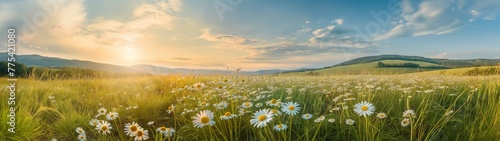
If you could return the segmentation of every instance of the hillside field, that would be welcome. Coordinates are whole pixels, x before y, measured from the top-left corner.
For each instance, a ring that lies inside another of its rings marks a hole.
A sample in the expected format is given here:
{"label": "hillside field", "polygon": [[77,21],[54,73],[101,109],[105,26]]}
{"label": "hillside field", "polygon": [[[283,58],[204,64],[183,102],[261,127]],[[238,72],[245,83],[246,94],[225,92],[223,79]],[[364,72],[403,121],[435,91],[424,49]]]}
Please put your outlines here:
{"label": "hillside field", "polygon": [[[165,76],[137,77],[105,79],[40,80],[32,79],[19,79],[16,83],[16,133],[0,132],[0,140],[75,140],[83,138],[87,140],[132,140],[136,139],[159,140],[499,140],[500,133],[500,76],[479,76],[405,75],[390,75],[292,76],[274,76],[270,75],[244,76],[234,74],[222,76],[199,76],[195,77]],[[0,97],[9,98],[7,87],[1,87]],[[0,115],[10,115],[8,108],[1,108]],[[0,116],[0,122],[7,123],[10,119],[6,116]],[[9,124],[0,124],[0,130],[7,131]],[[7,100],[1,100],[0,107],[8,107]],[[0,85],[9,86],[8,81],[1,81]]]}
{"label": "hillside field", "polygon": [[[336,66],[317,70],[313,70],[313,72],[316,72],[323,75],[338,74],[336,75],[343,74],[352,74],[350,75],[357,74],[400,74],[418,72],[425,71],[438,70],[443,68],[424,68],[427,67],[441,67],[441,65],[427,62],[417,61],[395,60],[381,60],[383,61],[378,61],[367,63],[349,65],[341,66]],[[393,64],[412,63],[417,64],[421,67],[424,67],[422,68],[415,68],[393,67],[389,67],[381,68],[377,67],[377,62],[381,62],[387,64]],[[288,74],[290,75],[301,74],[306,74],[310,72],[311,71],[305,71],[301,72],[295,72]]]}

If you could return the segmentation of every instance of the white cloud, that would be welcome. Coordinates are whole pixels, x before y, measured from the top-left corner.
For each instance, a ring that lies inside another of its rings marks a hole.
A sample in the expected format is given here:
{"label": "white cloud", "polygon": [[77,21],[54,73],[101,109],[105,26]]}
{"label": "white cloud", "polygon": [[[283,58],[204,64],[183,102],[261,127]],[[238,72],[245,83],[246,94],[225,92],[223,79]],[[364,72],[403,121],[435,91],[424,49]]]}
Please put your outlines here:
{"label": "white cloud", "polygon": [[[404,0],[401,4],[402,12],[400,17],[403,21],[393,27],[387,32],[373,38],[376,40],[381,40],[396,37],[412,36],[435,35],[439,35],[453,32],[469,22],[473,21],[477,18],[487,14],[495,13],[499,12],[500,3],[493,1],[472,1],[462,0],[458,1],[440,0],[424,0],[420,3],[413,3],[416,1]],[[477,11],[476,9],[481,9],[481,11]]]}
{"label": "white cloud", "polygon": [[446,53],[443,53],[439,54],[433,57],[436,58],[443,58],[448,54]]}
{"label": "white cloud", "polygon": [[492,14],[490,14],[485,16],[481,19],[484,20],[495,20],[496,19],[496,15]]}
{"label": "white cloud", "polygon": [[202,33],[198,38],[213,42],[217,42],[219,44],[216,46],[221,47],[226,47],[238,49],[242,49],[246,46],[253,43],[261,42],[261,40],[253,39],[249,39],[237,36],[226,34],[214,34],[210,32],[210,29],[206,28],[204,29],[202,29]]}

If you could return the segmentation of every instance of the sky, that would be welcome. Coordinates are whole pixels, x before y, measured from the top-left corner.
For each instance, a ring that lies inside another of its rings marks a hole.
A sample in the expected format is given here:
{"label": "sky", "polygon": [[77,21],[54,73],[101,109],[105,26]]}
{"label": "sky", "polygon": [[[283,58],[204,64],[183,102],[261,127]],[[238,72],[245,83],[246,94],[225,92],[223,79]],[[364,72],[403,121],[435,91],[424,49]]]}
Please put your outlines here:
{"label": "sky", "polygon": [[[329,66],[358,57],[387,54],[413,55],[434,58],[464,59],[483,58],[500,59],[500,10],[500,0],[361,0],[357,1],[345,0],[292,0],[288,1],[278,0],[108,0],[0,0],[0,28],[6,30],[12,27],[16,29],[18,44],[17,54],[38,54],[44,56],[85,60],[127,66],[139,64],[147,64],[175,68],[219,69],[230,68],[241,68],[245,70],[280,69],[315,68]],[[2,39],[8,38],[6,33],[0,35]],[[5,39],[0,41],[1,44],[7,44]],[[0,51],[6,52],[5,46]]]}

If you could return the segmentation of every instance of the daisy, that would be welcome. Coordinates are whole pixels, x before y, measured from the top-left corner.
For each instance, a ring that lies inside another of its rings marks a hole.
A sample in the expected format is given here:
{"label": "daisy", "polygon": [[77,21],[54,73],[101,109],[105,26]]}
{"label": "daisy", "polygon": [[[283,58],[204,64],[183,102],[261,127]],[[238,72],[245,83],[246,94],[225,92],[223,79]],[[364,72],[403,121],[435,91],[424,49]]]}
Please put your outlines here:
{"label": "daisy", "polygon": [[106,115],[107,110],[104,108],[100,108],[99,110],[98,108],[98,112],[97,116],[104,115]]}
{"label": "daisy", "polygon": [[100,122],[99,122],[95,129],[99,131],[97,132],[99,132],[106,135],[106,134],[111,133],[110,130],[112,129],[111,124],[106,121],[102,121]]}
{"label": "daisy", "polygon": [[227,112],[222,116],[219,117],[223,120],[228,120],[233,118],[237,116],[230,113],[232,112]]}
{"label": "daisy", "polygon": [[383,119],[386,118],[387,115],[384,113],[378,113],[377,116],[379,119]]}
{"label": "daisy", "polygon": [[350,119],[346,119],[346,121],[345,121],[347,125],[352,125],[356,122],[354,120]]}
{"label": "daisy", "polygon": [[126,135],[133,137],[136,135],[136,131],[139,131],[137,130],[142,129],[137,123],[133,122],[131,123],[129,123],[125,124],[125,130],[124,128]]}
{"label": "daisy", "polygon": [[97,126],[100,121],[97,119],[93,119],[88,123],[92,126]]}
{"label": "daisy", "polygon": [[324,116],[320,116],[320,117],[314,120],[314,122],[318,123],[324,120],[326,118]]}
{"label": "daisy", "polygon": [[86,139],[86,135],[84,134],[79,134],[77,138],[78,138],[79,141],[85,141]]}
{"label": "daisy", "polygon": [[239,112],[241,113],[238,115],[242,116],[240,115],[246,115],[244,114],[249,113],[252,111],[242,108],[241,107]]}
{"label": "daisy", "polygon": [[165,136],[169,137],[173,136],[173,135],[175,131],[173,128],[166,128],[165,126],[161,126],[163,127],[157,128],[157,131],[164,135]]}
{"label": "daisy", "polygon": [[306,120],[310,119],[311,117],[312,119],[312,115],[308,113],[303,115],[302,114],[302,118]]}
{"label": "daisy", "polygon": [[215,124],[215,121],[213,121],[213,113],[209,110],[205,110],[203,111],[199,111],[201,112],[197,114],[196,117],[193,117],[193,122],[194,126],[198,128],[202,128],[202,127],[207,125],[211,126]]}
{"label": "daisy", "polygon": [[279,101],[280,100],[273,99],[271,100],[266,102],[266,105],[271,106],[280,106],[278,105]]}
{"label": "daisy", "polygon": [[136,135],[134,139],[136,141],[147,140],[149,138],[148,134],[148,130],[144,130],[141,128],[136,131]]}
{"label": "daisy", "polygon": [[331,118],[333,119],[328,119],[328,122],[332,123],[335,122],[335,119]]}
{"label": "daisy", "polygon": [[193,87],[197,89],[201,89],[205,87],[205,84],[200,82],[193,84]]}
{"label": "daisy", "polygon": [[365,117],[373,114],[375,110],[375,107],[371,103],[364,101],[363,101],[355,105],[354,106],[354,110],[358,115],[363,116]]}
{"label": "daisy", "polygon": [[220,102],[214,105],[218,110],[222,110],[226,108],[228,105],[229,104],[225,101],[221,101],[223,102]]}
{"label": "daisy", "polygon": [[276,116],[281,115],[281,112],[280,111],[276,109],[272,109],[271,111],[275,117]]}
{"label": "daisy", "polygon": [[256,106],[255,107],[259,108],[263,106],[263,104],[262,103],[258,103],[254,105]]}
{"label": "daisy", "polygon": [[76,130],[77,133],[80,134],[85,134],[85,132],[81,127],[77,127]]}
{"label": "daisy", "polygon": [[263,109],[254,113],[253,119],[250,120],[250,123],[256,127],[259,128],[267,126],[267,122],[268,123],[272,120],[273,114],[269,109]]}
{"label": "daisy", "polygon": [[107,119],[109,120],[113,120],[117,118],[118,117],[118,113],[114,111],[113,112],[109,112],[106,116]]}
{"label": "daisy", "polygon": [[154,121],[150,121],[146,124],[150,126],[154,124]]}
{"label": "daisy", "polygon": [[415,116],[415,112],[414,111],[410,109],[411,110],[407,110],[403,113],[403,117],[407,118],[412,117],[414,118]]}
{"label": "daisy", "polygon": [[404,127],[408,126],[410,123],[410,122],[409,118],[405,118],[401,121],[401,125]]}
{"label": "daisy", "polygon": [[282,105],[282,111],[289,115],[293,116],[299,112],[301,108],[302,107],[298,107],[299,105],[298,103],[294,102],[288,102]]}
{"label": "daisy", "polygon": [[249,108],[253,106],[254,105],[250,102],[246,102],[242,104],[241,107],[244,108]]}
{"label": "daisy", "polygon": [[287,129],[287,125],[285,124],[277,124],[279,125],[275,125],[274,128],[276,131],[282,131],[286,129]]}
{"label": "daisy", "polygon": [[168,107],[167,112],[169,114],[174,111],[175,107],[173,104],[172,105]]}

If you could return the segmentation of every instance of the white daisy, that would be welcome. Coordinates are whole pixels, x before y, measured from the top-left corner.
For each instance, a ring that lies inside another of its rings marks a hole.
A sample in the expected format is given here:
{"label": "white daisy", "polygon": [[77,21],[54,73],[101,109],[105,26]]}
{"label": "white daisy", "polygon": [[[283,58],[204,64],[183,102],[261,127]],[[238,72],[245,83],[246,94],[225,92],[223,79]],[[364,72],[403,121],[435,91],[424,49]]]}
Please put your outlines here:
{"label": "white daisy", "polygon": [[358,115],[363,116],[365,117],[373,114],[375,110],[375,107],[371,103],[364,101],[363,101],[355,105],[354,106],[354,110]]}
{"label": "white daisy", "polygon": [[277,104],[281,101],[279,100],[273,99],[268,101],[267,100],[266,105],[271,106],[279,106],[279,104]]}
{"label": "white daisy", "polygon": [[320,116],[320,117],[314,120],[314,122],[315,122],[317,123],[322,121],[326,118],[324,116]]}
{"label": "white daisy", "polygon": [[298,107],[299,105],[298,103],[294,102],[288,102],[282,105],[282,109],[281,110],[287,114],[293,116],[299,112],[301,108],[302,107]]}
{"label": "white daisy", "polygon": [[118,113],[114,111],[110,112],[106,115],[106,117],[108,120],[113,120],[117,118],[118,117]]}
{"label": "white daisy", "polygon": [[192,88],[200,90],[204,88],[205,86],[205,84],[200,82],[194,84],[193,83]]}
{"label": "white daisy", "polygon": [[131,123],[129,123],[125,124],[125,130],[124,128],[126,135],[133,137],[136,135],[136,131],[139,131],[137,130],[142,129],[137,123],[133,122]]}
{"label": "white daisy", "polygon": [[379,119],[383,119],[387,117],[388,116],[384,113],[378,113],[377,116]]}
{"label": "white daisy", "polygon": [[138,129],[136,132],[136,135],[134,139],[136,141],[147,140],[149,138],[148,134],[148,130],[144,130],[141,128],[142,129]]}
{"label": "white daisy", "polygon": [[150,121],[146,124],[150,126],[154,124],[154,121]]}
{"label": "white daisy", "polygon": [[213,121],[213,113],[209,110],[205,110],[203,111],[199,111],[201,112],[197,114],[196,117],[193,117],[193,122],[194,126],[198,128],[202,128],[202,127],[207,125],[211,126],[215,124],[215,121]]}
{"label": "white daisy", "polygon": [[78,134],[85,134],[85,131],[82,129],[84,128],[78,127],[77,126],[76,131]]}
{"label": "white daisy", "polygon": [[259,108],[263,106],[263,104],[262,103],[258,103],[254,105],[256,106],[255,107]]}
{"label": "white daisy", "polygon": [[410,122],[409,118],[405,118],[401,121],[401,125],[404,127],[408,126],[410,123]]}
{"label": "white daisy", "polygon": [[170,114],[174,111],[175,107],[173,104],[172,105],[168,107],[167,112],[169,114]]}
{"label": "white daisy", "polygon": [[303,115],[302,114],[302,118],[306,120],[310,119],[311,117],[312,119],[312,115],[308,113]]}
{"label": "white daisy", "polygon": [[92,119],[89,123],[89,125],[93,126],[97,126],[99,124],[100,120],[96,119]]}
{"label": "white daisy", "polygon": [[244,108],[249,108],[253,106],[254,105],[250,102],[246,102],[242,104],[241,107]]}
{"label": "white daisy", "polygon": [[356,122],[354,120],[350,119],[346,119],[346,121],[345,121],[347,125],[352,125]]}
{"label": "white daisy", "polygon": [[332,119],[328,119],[328,122],[332,123],[335,122],[335,119],[331,118]]}
{"label": "white daisy", "polygon": [[79,141],[85,141],[86,139],[86,135],[84,134],[79,134],[77,137]]}
{"label": "white daisy", "polygon": [[415,112],[414,111],[410,109],[411,110],[407,110],[403,113],[403,117],[408,118],[413,117],[414,119],[415,115]]}
{"label": "white daisy", "polygon": [[223,120],[228,120],[233,118],[237,116],[238,115],[235,115],[230,112],[227,112],[222,116],[219,117]]}
{"label": "white daisy", "polygon": [[287,129],[287,125],[285,124],[277,124],[279,125],[275,125],[274,128],[276,131],[282,131],[286,129]]}
{"label": "white daisy", "polygon": [[98,109],[98,112],[97,116],[104,115],[106,115],[107,110],[103,107],[103,108]]}
{"label": "white daisy", "polygon": [[166,128],[165,126],[161,126],[163,127],[157,128],[157,131],[164,135],[164,136],[168,137],[172,137],[175,131],[173,128]]}
{"label": "white daisy", "polygon": [[97,132],[99,132],[106,135],[107,134],[111,133],[110,130],[112,129],[111,124],[106,121],[102,121],[100,122],[99,122],[95,129],[99,131]]}
{"label": "white daisy", "polygon": [[272,120],[273,114],[269,109],[263,109],[254,113],[253,119],[250,120],[250,123],[256,127],[259,128],[267,126],[267,122],[268,123]]}

